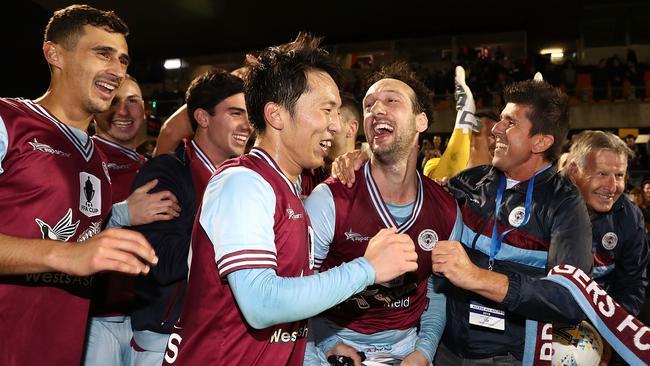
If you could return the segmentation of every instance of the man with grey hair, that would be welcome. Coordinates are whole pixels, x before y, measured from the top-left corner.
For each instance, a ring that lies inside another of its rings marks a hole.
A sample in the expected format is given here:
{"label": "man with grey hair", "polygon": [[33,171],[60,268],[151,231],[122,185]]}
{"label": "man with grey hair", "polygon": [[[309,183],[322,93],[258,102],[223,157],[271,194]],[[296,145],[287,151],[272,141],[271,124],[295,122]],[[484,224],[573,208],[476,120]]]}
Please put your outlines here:
{"label": "man with grey hair", "polygon": [[637,316],[644,301],[647,282],[646,268],[648,261],[648,244],[644,229],[644,221],[641,211],[623,194],[628,158],[633,153],[622,139],[611,133],[600,131],[584,131],[577,136],[570,150],[564,172],[580,191],[586,203],[592,224],[592,246],[594,261],[593,277],[607,292],[615,300],[632,315]]}

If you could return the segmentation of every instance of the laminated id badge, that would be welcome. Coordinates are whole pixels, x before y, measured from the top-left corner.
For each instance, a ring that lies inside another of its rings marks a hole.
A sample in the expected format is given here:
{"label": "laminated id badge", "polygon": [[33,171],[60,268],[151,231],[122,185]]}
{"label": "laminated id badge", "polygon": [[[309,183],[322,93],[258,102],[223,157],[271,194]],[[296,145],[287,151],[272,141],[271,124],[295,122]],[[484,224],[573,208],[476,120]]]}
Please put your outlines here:
{"label": "laminated id badge", "polygon": [[488,307],[487,307],[476,301],[471,301],[469,305],[469,323],[473,325],[504,331],[505,329],[505,311]]}

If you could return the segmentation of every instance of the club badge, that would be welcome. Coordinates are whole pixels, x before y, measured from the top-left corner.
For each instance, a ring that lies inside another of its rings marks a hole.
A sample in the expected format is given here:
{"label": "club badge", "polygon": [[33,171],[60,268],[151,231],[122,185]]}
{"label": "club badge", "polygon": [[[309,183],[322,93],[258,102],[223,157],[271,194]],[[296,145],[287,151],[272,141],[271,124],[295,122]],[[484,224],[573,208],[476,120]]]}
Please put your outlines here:
{"label": "club badge", "polygon": [[435,246],[438,241],[438,237],[437,233],[433,230],[429,229],[424,229],[418,236],[418,243],[421,249],[427,251],[431,251]]}
{"label": "club badge", "polygon": [[518,227],[523,223],[525,216],[525,208],[521,206],[514,208],[510,213],[508,219],[510,225],[514,227]]}
{"label": "club badge", "polygon": [[618,242],[618,238],[616,234],[613,232],[607,232],[603,237],[601,242],[603,247],[608,250],[611,250],[615,248]]}

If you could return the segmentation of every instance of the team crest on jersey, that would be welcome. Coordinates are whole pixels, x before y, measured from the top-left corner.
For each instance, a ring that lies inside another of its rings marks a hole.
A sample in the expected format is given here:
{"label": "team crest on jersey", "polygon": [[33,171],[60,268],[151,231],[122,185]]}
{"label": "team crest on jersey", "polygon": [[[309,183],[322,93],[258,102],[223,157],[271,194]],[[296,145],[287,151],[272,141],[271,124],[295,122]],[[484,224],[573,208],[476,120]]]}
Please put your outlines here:
{"label": "team crest on jersey", "polygon": [[77,242],[82,242],[89,239],[94,236],[100,232],[101,232],[102,222],[101,220],[96,222],[91,223],[90,227],[83,231],[79,237],[78,236]]}
{"label": "team crest on jersey", "polygon": [[102,161],[102,167],[106,177],[109,183],[110,184],[111,184],[111,180],[109,172],[109,168],[107,164],[106,163]]}
{"label": "team crest on jersey", "polygon": [[520,206],[515,208],[511,211],[509,215],[508,220],[511,226],[516,227],[520,226],[523,222],[525,217],[525,208]]}
{"label": "team crest on jersey", "polygon": [[101,214],[101,181],[93,175],[85,172],[79,172],[80,186],[80,193],[79,210],[88,217],[93,217]]}
{"label": "team crest on jersey", "polygon": [[78,219],[73,225],[72,220],[72,209],[68,209],[67,213],[53,226],[50,225],[38,218],[34,219],[39,226],[42,234],[42,238],[51,240],[68,241],[75,233],[77,229],[80,222]]}
{"label": "team crest on jersey", "polygon": [[434,248],[437,243],[439,239],[437,234],[434,230],[428,229],[424,229],[426,230],[422,230],[418,236],[418,243],[421,249],[426,251],[430,251]]}
{"label": "team crest on jersey", "polygon": [[31,145],[34,151],[39,151],[51,154],[56,155],[67,157],[71,157],[71,154],[55,149],[48,145],[47,144],[39,143],[35,137],[32,142],[28,142],[29,145]]}
{"label": "team crest on jersey", "polygon": [[607,232],[603,237],[601,242],[603,247],[608,250],[611,250],[615,248],[618,242],[618,238],[615,232]]}
{"label": "team crest on jersey", "polygon": [[359,242],[368,241],[370,238],[368,236],[364,236],[358,233],[353,232],[351,229],[349,231],[344,233],[347,241],[348,240],[355,242]]}

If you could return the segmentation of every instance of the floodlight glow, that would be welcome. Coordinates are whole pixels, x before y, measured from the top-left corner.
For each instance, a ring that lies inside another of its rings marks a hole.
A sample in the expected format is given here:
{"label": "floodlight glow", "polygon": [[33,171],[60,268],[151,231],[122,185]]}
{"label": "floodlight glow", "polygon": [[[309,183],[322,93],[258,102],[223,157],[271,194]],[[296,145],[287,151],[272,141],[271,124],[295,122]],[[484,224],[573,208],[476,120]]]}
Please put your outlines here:
{"label": "floodlight glow", "polygon": [[541,55],[551,54],[558,53],[563,53],[564,51],[564,49],[560,48],[549,48],[545,49],[542,49],[540,52]]}
{"label": "floodlight glow", "polygon": [[181,60],[177,58],[173,59],[169,59],[165,60],[164,65],[163,65],[165,69],[170,70],[175,69],[179,69],[181,66]]}
{"label": "floodlight glow", "polygon": [[555,53],[551,53],[551,57],[552,59],[559,58],[563,58],[564,55],[563,52],[553,52]]}

